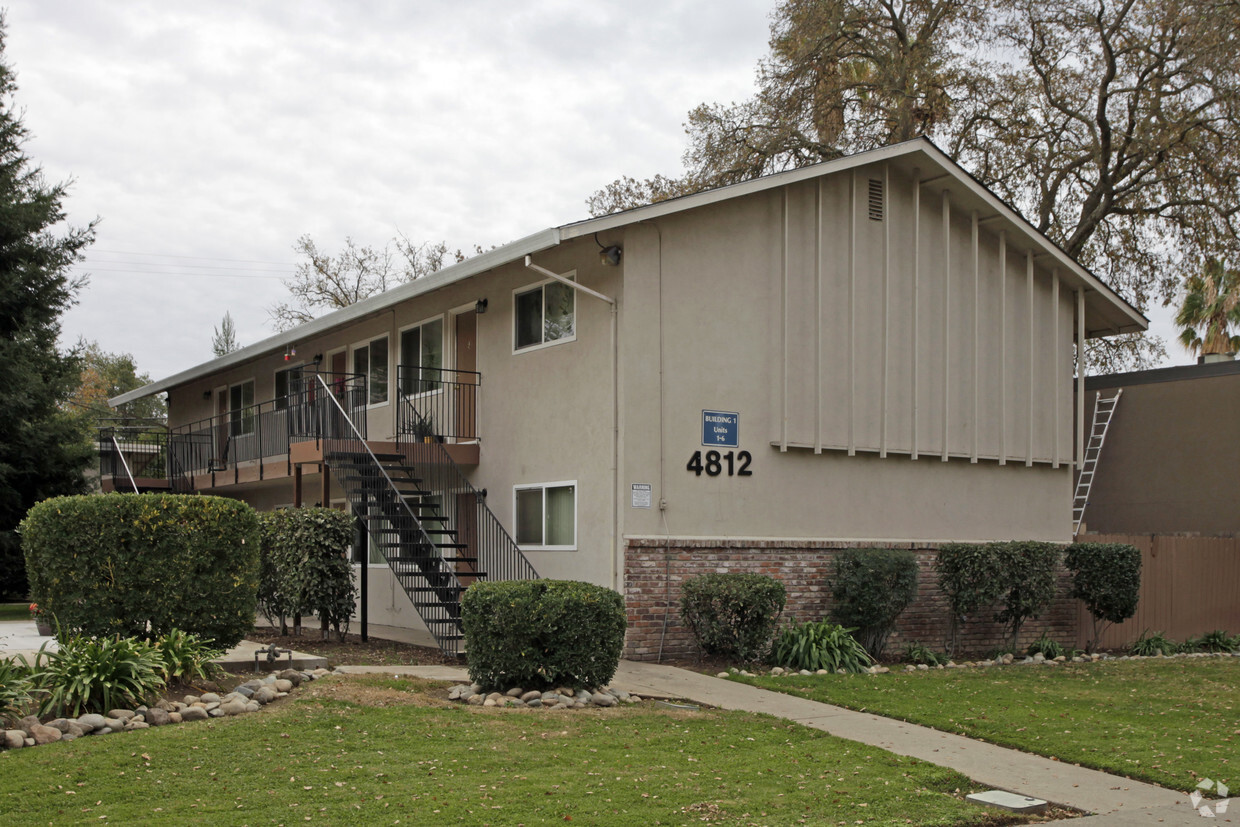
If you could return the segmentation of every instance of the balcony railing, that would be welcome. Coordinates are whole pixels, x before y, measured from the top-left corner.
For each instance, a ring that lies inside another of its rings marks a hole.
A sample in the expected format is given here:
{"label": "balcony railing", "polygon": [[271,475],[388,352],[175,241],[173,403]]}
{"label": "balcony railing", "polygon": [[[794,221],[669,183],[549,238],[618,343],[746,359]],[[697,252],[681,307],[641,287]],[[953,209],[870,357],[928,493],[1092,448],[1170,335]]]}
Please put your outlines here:
{"label": "balcony railing", "polygon": [[117,490],[129,490],[135,479],[168,479],[167,457],[168,433],[166,425],[159,423],[136,424],[131,420],[102,420],[98,432],[99,469],[101,478],[111,478],[116,481],[124,480],[124,484],[118,484]]}
{"label": "balcony railing", "polygon": [[340,406],[325,404],[322,386],[315,381],[316,374],[308,372],[304,378],[291,380],[295,390],[286,396],[228,411],[171,429],[169,439],[171,464],[180,478],[187,478],[234,468],[239,464],[287,455],[289,442],[328,436],[350,430],[340,417],[347,415],[358,429],[365,431],[366,380],[363,375],[318,373],[340,402]]}
{"label": "balcony railing", "polygon": [[397,429],[401,441],[418,442],[469,441],[478,439],[478,395],[481,383],[481,374],[477,372],[400,365],[398,369],[398,388],[403,404],[398,405],[399,411]]}

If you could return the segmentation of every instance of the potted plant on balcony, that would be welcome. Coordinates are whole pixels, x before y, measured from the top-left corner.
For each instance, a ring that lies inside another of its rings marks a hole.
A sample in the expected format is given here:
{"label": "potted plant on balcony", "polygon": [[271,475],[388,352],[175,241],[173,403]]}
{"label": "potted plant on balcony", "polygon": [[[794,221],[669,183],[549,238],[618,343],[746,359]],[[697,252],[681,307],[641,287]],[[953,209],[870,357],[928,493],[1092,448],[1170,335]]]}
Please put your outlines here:
{"label": "potted plant on balcony", "polygon": [[55,633],[50,619],[44,610],[36,603],[31,603],[29,609],[36,626],[39,635],[44,636],[51,636]]}
{"label": "potted plant on balcony", "polygon": [[435,432],[433,417],[429,414],[425,414],[415,409],[413,412],[413,419],[411,433],[414,442],[419,442],[430,443],[436,441],[437,436]]}

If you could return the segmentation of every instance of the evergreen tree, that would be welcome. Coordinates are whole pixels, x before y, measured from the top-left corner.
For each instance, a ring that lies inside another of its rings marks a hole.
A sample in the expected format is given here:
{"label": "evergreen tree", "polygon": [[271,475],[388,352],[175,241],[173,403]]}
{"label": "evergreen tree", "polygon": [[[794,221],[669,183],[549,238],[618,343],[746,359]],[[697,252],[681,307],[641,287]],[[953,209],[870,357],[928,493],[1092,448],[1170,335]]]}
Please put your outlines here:
{"label": "evergreen tree", "polygon": [[0,424],[0,580],[0,596],[25,595],[25,569],[16,528],[30,506],[48,497],[85,491],[83,472],[93,453],[80,420],[65,411],[65,403],[79,383],[81,364],[77,352],[61,353],[57,348],[61,315],[72,303],[82,281],[71,278],[68,269],[81,258],[83,249],[94,240],[94,223],[76,228],[64,225],[66,184],[47,184],[41,170],[22,151],[28,135],[12,99],[16,88],[14,71],[3,61],[5,22],[0,15]]}
{"label": "evergreen tree", "polygon": [[212,340],[212,354],[217,358],[227,355],[239,349],[240,345],[237,339],[235,325],[230,313],[226,311],[220,327],[215,328]]}

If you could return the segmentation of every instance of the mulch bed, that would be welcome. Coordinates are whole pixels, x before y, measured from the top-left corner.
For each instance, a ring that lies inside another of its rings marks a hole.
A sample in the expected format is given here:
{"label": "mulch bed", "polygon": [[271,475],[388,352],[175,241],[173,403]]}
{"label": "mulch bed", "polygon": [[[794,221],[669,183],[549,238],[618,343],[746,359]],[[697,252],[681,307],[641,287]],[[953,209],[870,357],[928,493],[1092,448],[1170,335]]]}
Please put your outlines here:
{"label": "mulch bed", "polygon": [[265,646],[273,643],[280,647],[326,658],[329,668],[344,665],[445,665],[464,666],[464,659],[446,655],[438,649],[372,637],[364,643],[358,635],[348,634],[342,642],[334,635],[328,640],[322,640],[318,629],[305,628],[302,635],[280,635],[273,629],[256,629],[245,636],[250,640]]}

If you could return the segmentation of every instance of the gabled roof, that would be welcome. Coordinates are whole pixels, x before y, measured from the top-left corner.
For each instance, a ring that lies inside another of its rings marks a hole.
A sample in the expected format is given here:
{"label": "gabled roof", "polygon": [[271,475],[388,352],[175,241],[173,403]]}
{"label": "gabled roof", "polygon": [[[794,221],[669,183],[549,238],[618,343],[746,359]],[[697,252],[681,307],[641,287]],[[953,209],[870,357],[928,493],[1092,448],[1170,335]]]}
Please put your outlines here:
{"label": "gabled roof", "polygon": [[223,356],[108,400],[114,406],[161,392],[259,357],[284,350],[287,346],[353,323],[412,298],[514,262],[573,239],[824,176],[884,161],[910,175],[916,167],[924,184],[950,192],[953,205],[967,211],[976,209],[990,228],[1007,229],[1010,249],[1034,249],[1036,258],[1050,258],[1069,289],[1085,288],[1086,334],[1090,338],[1146,330],[1149,321],[1088,270],[1076,262],[991,191],[977,181],[925,137],[906,142],[604,216],[543,230],[367,299]]}

